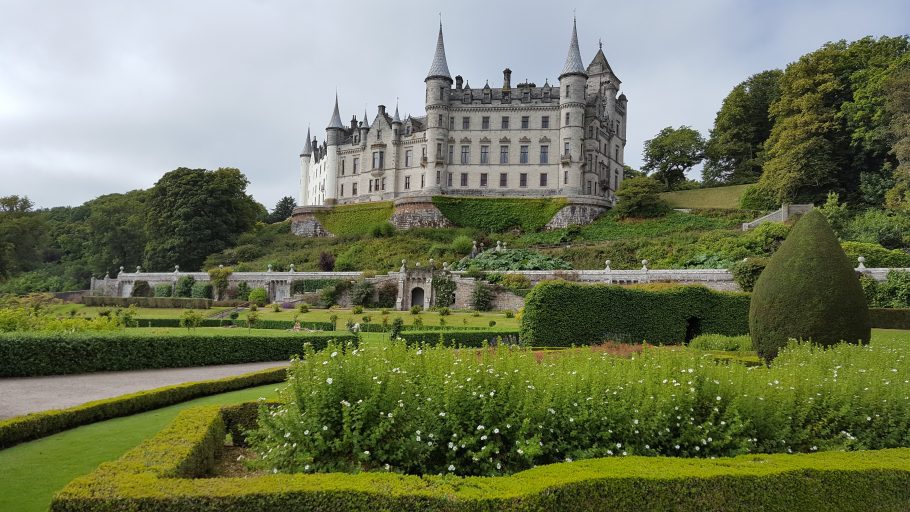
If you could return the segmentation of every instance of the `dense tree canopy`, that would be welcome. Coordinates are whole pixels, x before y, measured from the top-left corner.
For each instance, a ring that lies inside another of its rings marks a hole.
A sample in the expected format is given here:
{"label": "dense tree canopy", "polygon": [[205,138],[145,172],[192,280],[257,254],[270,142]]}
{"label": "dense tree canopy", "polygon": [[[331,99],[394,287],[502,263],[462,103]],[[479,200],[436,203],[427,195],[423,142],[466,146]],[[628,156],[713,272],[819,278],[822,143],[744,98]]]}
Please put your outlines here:
{"label": "dense tree canopy", "polygon": [[886,203],[889,208],[910,213],[910,62],[904,58],[899,68],[889,80],[886,85],[887,100],[886,111],[890,118],[890,126],[894,138],[893,149],[893,154],[898,163],[893,173],[894,186],[886,193]]}
{"label": "dense tree canopy", "polygon": [[283,196],[277,203],[275,207],[268,217],[268,222],[271,223],[282,222],[290,217],[296,205],[295,200],[290,196]]}
{"label": "dense tree canopy", "polygon": [[667,190],[671,190],[680,184],[686,181],[685,173],[703,160],[704,156],[705,142],[699,131],[687,126],[682,126],[678,128],[668,127],[663,129],[652,139],[645,141],[643,154],[644,162],[642,169],[664,184]]}
{"label": "dense tree canopy", "polygon": [[771,131],[772,123],[769,113],[770,106],[779,97],[781,70],[769,70],[754,75],[736,86],[723,101],[722,106],[715,119],[710,138],[706,146],[706,161],[703,173],[704,184],[730,184],[747,183],[757,181],[761,174],[764,144]]}
{"label": "dense tree canopy", "polygon": [[33,204],[28,198],[14,195],[0,198],[0,278],[19,272],[30,270],[36,267],[42,261],[42,248],[45,242],[44,220],[33,211]]}

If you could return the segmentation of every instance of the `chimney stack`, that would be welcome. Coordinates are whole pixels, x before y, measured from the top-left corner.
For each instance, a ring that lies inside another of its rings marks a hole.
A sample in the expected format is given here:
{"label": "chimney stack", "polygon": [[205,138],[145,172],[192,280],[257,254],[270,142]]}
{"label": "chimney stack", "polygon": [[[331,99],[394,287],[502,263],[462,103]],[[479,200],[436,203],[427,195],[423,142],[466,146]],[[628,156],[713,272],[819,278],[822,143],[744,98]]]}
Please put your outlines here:
{"label": "chimney stack", "polygon": [[511,77],[511,72],[512,72],[509,68],[505,68],[503,72],[503,76],[504,80],[502,89],[505,91],[510,91],[511,87],[510,83]]}
{"label": "chimney stack", "polygon": [[463,78],[460,74],[455,77],[456,87],[457,91],[462,89],[463,82]]}

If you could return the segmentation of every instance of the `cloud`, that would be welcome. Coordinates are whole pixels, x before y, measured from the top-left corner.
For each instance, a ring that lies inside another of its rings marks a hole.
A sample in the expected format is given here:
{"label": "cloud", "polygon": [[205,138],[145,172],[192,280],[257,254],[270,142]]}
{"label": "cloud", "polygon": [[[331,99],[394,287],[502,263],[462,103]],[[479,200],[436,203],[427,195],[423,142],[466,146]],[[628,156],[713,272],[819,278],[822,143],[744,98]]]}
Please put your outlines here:
{"label": "cloud", "polygon": [[[436,2],[389,2],[195,1],[20,1],[0,2],[0,194],[27,194],[40,206],[75,205],[102,194],[149,187],[165,172],[180,166],[213,168],[230,165],[242,169],[251,180],[250,192],[270,208],[283,195],[296,196],[299,151],[308,125],[322,138],[337,89],[345,122],[366,108],[372,118],[379,103],[393,107],[397,97],[402,113],[423,114],[424,77],[432,56],[439,11],[443,14],[448,59],[452,74],[461,74],[475,87],[501,84],[503,67],[511,67],[514,79],[556,83],[567,49],[572,11],[551,3]],[[639,166],[642,143],[666,125],[690,125],[707,134],[720,103],[731,87],[755,72],[785,65],[829,40],[907,33],[910,5],[897,1],[866,2],[861,6],[842,0],[743,2],[713,0],[666,2],[581,2],[576,6],[583,59],[592,59],[599,38],[629,100],[628,163]]]}

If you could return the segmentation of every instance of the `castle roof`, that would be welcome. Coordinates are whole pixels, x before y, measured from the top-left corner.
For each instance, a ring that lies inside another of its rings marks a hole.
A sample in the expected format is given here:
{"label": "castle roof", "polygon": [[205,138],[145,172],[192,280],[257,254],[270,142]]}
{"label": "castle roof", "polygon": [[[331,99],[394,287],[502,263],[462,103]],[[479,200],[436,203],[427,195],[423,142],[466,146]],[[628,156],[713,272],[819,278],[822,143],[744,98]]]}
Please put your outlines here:
{"label": "castle roof", "polygon": [[435,53],[432,63],[425,80],[428,80],[432,78],[445,78],[451,81],[452,79],[448,67],[445,53],[442,28],[442,24],[440,23]]}
{"label": "castle roof", "polygon": [[576,74],[587,76],[580,54],[575,20],[573,20],[573,27],[569,50],[566,59],[563,69],[559,77],[561,80],[564,76]]}
{"label": "castle roof", "polygon": [[400,120],[398,105],[396,101],[396,107],[394,115],[392,121],[394,123],[401,123],[401,118]]}
{"label": "castle roof", "polygon": [[306,137],[306,141],[303,149],[300,156],[308,156],[312,154],[312,148],[310,131],[309,126]]}
{"label": "castle roof", "polygon": [[363,123],[363,127],[368,128],[369,128],[371,124],[369,120],[368,119],[368,115],[366,110],[366,108],[364,112]]}
{"label": "castle roof", "polygon": [[606,58],[602,48],[600,48],[587,68],[587,74],[590,76],[598,74],[608,74],[615,79],[615,84],[618,88],[621,82],[616,76]]}
{"label": "castle roof", "polygon": [[333,116],[327,128],[328,129],[335,129],[333,128],[343,129],[344,125],[342,124],[339,112],[338,99],[337,92],[336,94]]}

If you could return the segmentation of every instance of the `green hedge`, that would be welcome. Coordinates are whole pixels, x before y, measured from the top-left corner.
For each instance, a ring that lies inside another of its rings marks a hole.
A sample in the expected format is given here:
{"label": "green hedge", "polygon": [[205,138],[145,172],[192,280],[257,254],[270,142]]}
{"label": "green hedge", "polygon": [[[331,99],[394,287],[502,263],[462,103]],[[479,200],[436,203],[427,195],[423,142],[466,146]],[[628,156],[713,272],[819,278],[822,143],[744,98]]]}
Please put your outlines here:
{"label": "green hedge", "polygon": [[85,296],[82,299],[83,304],[87,306],[126,307],[134,304],[138,307],[153,308],[175,308],[198,309],[208,309],[212,303],[210,299],[194,298],[170,297],[131,297],[127,298],[119,297]]}
{"label": "green hedge", "polygon": [[305,279],[293,280],[291,283],[290,290],[292,295],[316,292],[328,287],[336,285],[342,279],[333,279],[321,278],[319,279]]}
{"label": "green hedge", "polygon": [[521,328],[521,341],[532,346],[559,346],[596,344],[607,340],[637,343],[645,341],[654,344],[681,344],[702,333],[737,335],[748,333],[749,295],[744,293],[728,293],[716,292],[702,286],[682,286],[659,289],[632,288],[613,285],[591,285],[554,281],[539,284],[527,295]]}
{"label": "green hedge", "polygon": [[435,345],[441,342],[444,346],[461,347],[484,347],[495,343],[514,344],[519,344],[519,331],[514,330],[459,331],[439,330],[415,331],[404,331],[398,336],[410,344],[424,344]]}
{"label": "green hedge", "polygon": [[202,381],[179,384],[90,402],[66,409],[52,410],[20,416],[0,421],[0,449],[23,442],[47,436],[79,426],[159,408],[204,396],[273,383],[283,382],[286,377],[286,368],[276,368],[220,379]]}
{"label": "green hedge", "polygon": [[869,308],[871,322],[872,328],[897,329],[910,329],[910,309],[906,308]]}
{"label": "green hedge", "polygon": [[392,202],[372,202],[366,203],[336,206],[332,210],[315,212],[315,216],[326,230],[337,236],[352,235],[365,235],[370,234],[375,226],[390,222],[394,207]]}
{"label": "green hedge", "polygon": [[[179,327],[180,319],[174,318],[142,318],[136,320],[138,327],[156,327],[160,328]],[[254,325],[254,329],[275,329],[288,330],[294,328],[294,322],[289,320],[257,320]],[[245,328],[248,327],[245,319],[230,320],[230,318],[216,319],[208,318],[203,320],[199,327],[220,327],[234,325]],[[324,331],[334,331],[332,322],[301,322],[301,328],[304,329]]]}
{"label": "green hedge", "polygon": [[491,232],[504,232],[510,229],[519,228],[524,231],[535,231],[543,228],[559,210],[568,204],[564,198],[529,199],[479,198],[444,196],[433,196],[432,201],[445,217],[459,227],[475,228]]}
{"label": "green hedge", "polygon": [[283,512],[289,510],[356,511],[530,511],[673,510],[679,512],[732,512],[777,511],[826,512],[849,511],[906,511],[910,505],[910,449],[783,455],[747,455],[733,458],[703,459],[628,456],[586,460],[542,466],[506,477],[474,477],[412,476],[382,472],[315,474],[281,474],[242,478],[192,478],[206,475],[212,468],[226,436],[228,417],[238,419],[250,408],[223,412],[216,406],[183,410],[169,426],[113,462],[104,463],[91,474],[73,480],[52,499],[52,512],[122,511],[197,512],[217,510],[221,512]]}
{"label": "green hedge", "polygon": [[311,343],[317,350],[323,348],[330,340],[356,341],[356,337],[349,334],[301,334],[293,336],[262,336],[255,333],[227,336],[199,335],[192,333],[167,336],[131,333],[127,331],[74,333],[54,332],[17,332],[0,334],[0,377],[19,377],[109,371],[198,366],[284,360],[303,352],[303,343]]}

